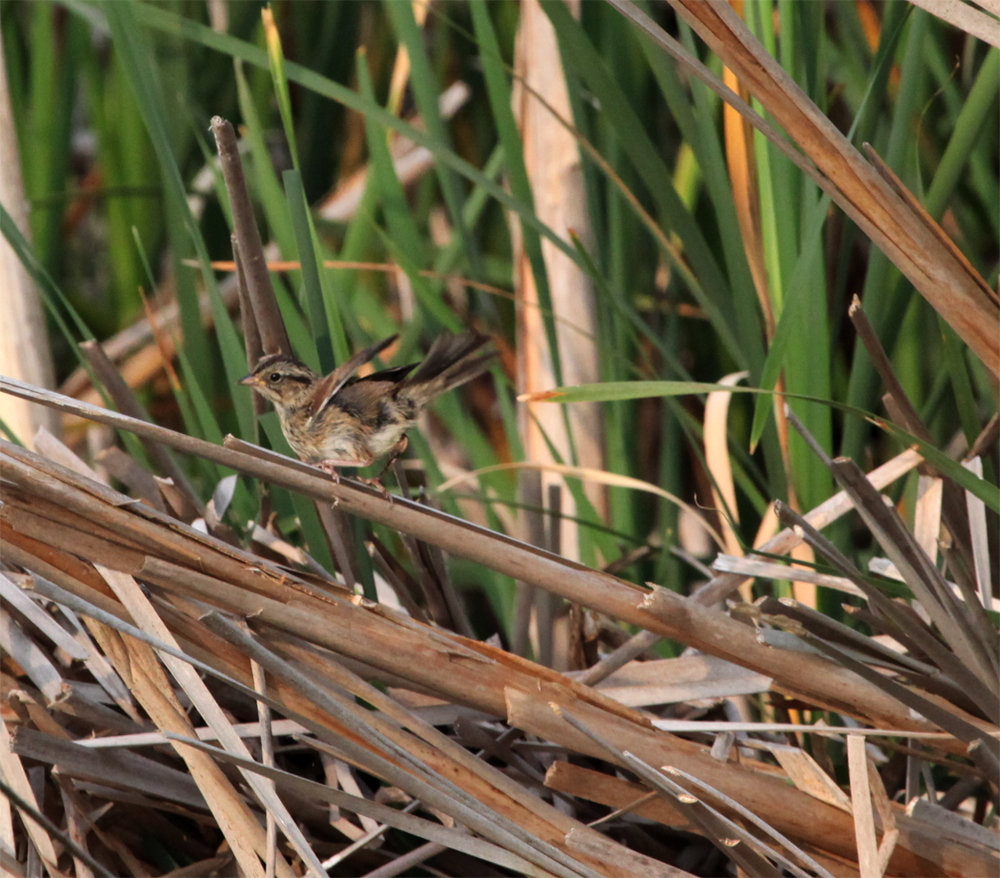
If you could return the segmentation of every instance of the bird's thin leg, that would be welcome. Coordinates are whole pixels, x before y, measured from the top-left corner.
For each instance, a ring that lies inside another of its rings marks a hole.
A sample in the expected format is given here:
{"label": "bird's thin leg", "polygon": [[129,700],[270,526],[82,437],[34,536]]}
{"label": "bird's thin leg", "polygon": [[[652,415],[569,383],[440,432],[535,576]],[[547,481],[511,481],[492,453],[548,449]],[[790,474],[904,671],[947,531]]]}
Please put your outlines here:
{"label": "bird's thin leg", "polygon": [[[374,477],[358,477],[360,481],[377,489],[382,493],[392,502],[392,496],[382,483],[382,478],[391,466],[406,450],[408,446],[408,438],[404,433],[392,449],[387,462],[381,471]],[[405,492],[405,488],[401,484],[400,488]]]}
{"label": "bird's thin leg", "polygon": [[[406,451],[409,443],[407,435],[404,433],[393,448],[385,465],[377,478],[381,478],[389,469]],[[405,487],[401,485],[400,488],[402,489]]]}
{"label": "bird's thin leg", "polygon": [[362,467],[370,465],[375,458],[371,457],[365,461],[328,459],[319,462],[315,465],[323,471],[330,475],[338,485],[341,480],[341,475],[337,467]]}
{"label": "bird's thin leg", "polygon": [[[363,468],[371,465],[375,459],[370,453],[364,460],[344,460],[328,459],[320,462],[316,465],[325,472],[331,475],[335,482],[339,484],[342,478],[336,467],[342,467]],[[386,488],[382,485],[380,480],[384,471],[374,478],[355,476],[355,480],[364,484],[375,488],[382,494],[391,501],[392,497]]]}
{"label": "bird's thin leg", "polygon": [[326,460],[317,464],[317,467],[332,477],[335,483],[339,484],[341,479],[340,473],[336,468],[336,462]]}

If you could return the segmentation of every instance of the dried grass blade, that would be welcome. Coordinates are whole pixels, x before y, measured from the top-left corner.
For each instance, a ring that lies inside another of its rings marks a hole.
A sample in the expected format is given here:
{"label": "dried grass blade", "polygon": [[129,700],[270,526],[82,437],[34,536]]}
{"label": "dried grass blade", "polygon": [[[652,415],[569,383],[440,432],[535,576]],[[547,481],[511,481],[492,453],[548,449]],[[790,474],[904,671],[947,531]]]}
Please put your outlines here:
{"label": "dried grass blade", "polygon": [[824,636],[863,653],[867,653],[873,661],[898,672],[907,670],[920,674],[933,675],[937,673],[936,669],[907,655],[893,650],[862,634],[856,630],[811,608],[803,606],[788,598],[766,598],[759,606],[763,613],[775,616],[785,616],[798,622],[818,636]]}
{"label": "dried grass blade", "polygon": [[[622,750],[639,754],[647,763],[681,765],[757,813],[765,814],[777,829],[792,838],[799,839],[816,849],[852,859],[855,855],[851,819],[846,813],[797,790],[776,774],[752,770],[751,764],[737,772],[713,759],[703,747],[647,728],[641,723],[607,715],[593,706],[577,701],[568,706],[574,714]],[[607,759],[607,751],[560,719],[549,706],[559,692],[544,687],[540,693],[531,694],[508,689],[509,723],[557,744],[590,756]],[[913,853],[914,838],[904,838],[893,857],[893,866],[900,874],[919,874],[924,867]],[[636,790],[630,787],[609,803],[617,808],[635,798]],[[948,862],[947,868],[955,868],[951,850],[942,850],[934,859]],[[981,860],[962,854],[958,859],[964,864],[972,860],[982,872]],[[662,811],[645,814],[659,820]],[[665,823],[677,823],[668,816]]]}
{"label": "dried grass blade", "polygon": [[644,611],[675,628],[683,641],[733,662],[771,676],[782,690],[806,693],[812,702],[849,715],[865,715],[872,724],[890,728],[909,728],[922,731],[929,729],[922,721],[914,720],[898,700],[872,691],[873,680],[867,686],[854,674],[847,674],[819,656],[774,649],[759,642],[751,628],[666,589],[656,588],[643,602]]}
{"label": "dried grass blade", "polygon": [[[344,760],[335,758],[327,754],[323,754],[332,760],[333,768],[333,774],[339,787],[346,793],[355,797],[363,798],[363,794],[357,780],[348,764]],[[370,835],[381,827],[377,821],[366,815],[358,815],[363,829]],[[324,864],[324,868],[330,868]]]}
{"label": "dried grass blade", "polygon": [[[664,766],[663,770],[670,774],[684,778],[689,784],[709,794],[756,826],[784,847],[801,861],[806,866],[815,871],[820,878],[834,878],[831,874],[804,851],[790,840],[748,809],[695,776],[676,767]],[[803,874],[799,867],[786,863],[798,875]]]}
{"label": "dried grass blade", "polygon": [[100,474],[83,461],[60,440],[44,428],[40,428],[34,436],[35,452],[90,479],[104,484],[108,483],[106,478],[102,478]]}
{"label": "dried grass blade", "polygon": [[[573,870],[572,874],[578,874],[578,868],[577,870]],[[563,874],[562,872],[558,872],[558,869],[557,872],[559,874]],[[130,626],[122,626],[125,627],[132,627]],[[54,598],[57,595],[53,595]],[[156,645],[160,645],[158,642]],[[166,646],[166,644],[162,644],[165,646]],[[82,609],[82,608],[83,607],[79,608]]]}
{"label": "dried grass blade", "polygon": [[[881,490],[888,486],[920,464],[923,459],[912,449],[908,449],[869,473],[866,477],[876,489]],[[834,522],[853,509],[853,504],[846,492],[842,490],[805,515],[805,519],[819,531]],[[693,596],[700,602],[710,606],[722,600],[738,588],[746,578],[737,574],[722,573],[700,588]],[[801,542],[801,538],[791,528],[787,528],[757,548],[771,554],[785,554]]]}
{"label": "dried grass blade", "polygon": [[609,873],[629,878],[695,878],[690,873],[649,857],[618,844],[600,833],[585,829],[573,829],[566,835],[565,842],[569,849],[598,861],[613,863],[616,868],[609,869]]}
{"label": "dried grass blade", "polygon": [[528,875],[550,878],[563,873],[546,871],[529,860],[505,848],[387,806],[337,790],[325,785],[241,757],[203,742],[170,733],[169,737],[210,754],[219,760],[235,765],[247,772],[255,773],[274,781],[278,787],[292,791],[311,800],[323,801],[425,839],[443,844],[449,847]]}
{"label": "dried grass blade", "polygon": [[[854,296],[848,313],[887,391],[883,401],[893,420],[914,435],[929,443],[933,442],[929,432],[907,396],[893,369],[889,359],[858,298]],[[966,534],[968,527],[964,511],[960,506],[958,486],[949,483],[944,498],[943,508],[945,521],[956,543],[955,551],[959,552],[964,562],[969,556]],[[926,552],[932,560],[936,558],[937,548],[935,530],[933,550]],[[935,468],[925,464],[921,469],[923,473],[936,473]],[[929,527],[934,521],[922,522],[923,527]],[[939,516],[941,511],[939,496],[937,510]],[[826,457],[820,456],[828,466]],[[928,512],[934,512],[933,504]]]}
{"label": "dried grass blade", "polygon": [[[130,692],[104,656],[98,649],[83,623],[71,609],[57,605],[58,613],[65,617],[74,630],[74,637],[87,653],[84,663],[91,675],[125,714],[139,725],[142,721]],[[33,575],[31,587],[34,592],[35,577]]]}
{"label": "dried grass blade", "polygon": [[[256,818],[237,790],[217,765],[203,753],[175,743],[174,748],[183,761],[209,806],[243,870],[254,878],[265,878],[261,862],[266,852],[264,833]],[[155,653],[147,644],[123,636],[124,661],[115,656],[116,665],[144,709],[162,731],[187,732],[191,726]],[[278,869],[282,878],[291,878],[293,872],[285,861]],[[90,756],[125,755],[117,751],[112,754],[89,751]]]}
{"label": "dried grass blade", "polygon": [[[332,743],[353,760],[425,802],[439,808],[484,837],[493,838],[541,867],[562,875],[595,874],[556,849],[527,833],[511,821],[494,812],[487,820],[480,811],[482,804],[375,728],[370,717],[360,718],[358,705],[336,696],[330,691],[319,687],[305,675],[258,642],[242,634],[235,626],[214,611],[204,617],[205,624],[213,631],[236,645],[276,676],[283,679],[368,745],[364,748],[352,740],[341,738]],[[370,747],[378,747],[386,756],[374,752]]]}
{"label": "dried grass blade", "polygon": [[[719,512],[727,552],[731,555],[742,555],[741,545],[734,530],[733,523],[739,524],[739,516],[728,446],[727,414],[732,393],[723,391],[713,391],[707,395],[704,413],[704,439],[706,464],[711,477],[713,501]],[[717,382],[722,385],[730,386],[749,376],[745,371],[726,375]],[[749,592],[743,596],[749,598]]]}
{"label": "dried grass blade", "polygon": [[943,490],[943,480],[938,477],[920,475],[918,481],[917,498],[914,515],[914,537],[930,559],[932,563],[936,563],[940,537]]}
{"label": "dried grass blade", "polygon": [[13,747],[13,743],[4,720],[0,716],[0,767],[4,794],[17,806],[31,842],[48,868],[52,869],[56,867],[58,858],[50,836],[52,829],[48,820],[38,809],[38,804],[27,774]]}
{"label": "dried grass blade", "polygon": [[[513,779],[472,754],[456,741],[364,680],[356,676],[335,661],[327,661],[321,666],[316,665],[314,652],[310,663],[310,654],[303,650],[292,650],[284,640],[281,652],[302,666],[315,667],[326,681],[334,683],[372,706],[399,725],[398,729],[390,723],[382,725],[383,731],[409,750],[419,750],[425,762],[439,766],[438,771],[460,781],[467,790],[479,790],[476,796],[488,806],[507,814],[540,838],[552,840],[581,827],[578,823],[527,791]],[[380,715],[369,713],[366,718],[373,719]],[[418,741],[426,742],[427,747],[419,748]]]}
{"label": "dried grass blade", "polygon": [[[991,742],[984,739],[980,739],[970,744],[967,748],[966,753],[974,762],[985,777],[992,779],[1000,777],[1000,749]],[[992,802],[995,809],[998,805],[998,798],[994,796]],[[993,781],[996,786],[1000,785]]]}
{"label": "dried grass blade", "polygon": [[[606,738],[572,715],[564,708],[552,703],[551,708],[568,724],[592,740],[615,761],[628,766],[646,783],[688,816],[691,820],[719,850],[750,874],[764,878],[780,878],[780,873],[757,849],[766,847],[727,818],[680,786],[628,751],[621,751]],[[742,847],[734,839],[744,843]]]}
{"label": "dried grass blade", "polygon": [[0,598],[14,608],[34,625],[54,644],[73,658],[79,660],[88,659],[90,654],[73,636],[57,623],[53,617],[45,612],[2,572],[0,572]]}
{"label": "dried grass blade", "polygon": [[333,556],[344,579],[345,585],[350,591],[356,591],[359,580],[356,569],[346,516],[340,510],[333,508],[330,504],[316,500],[315,506],[319,519],[327,538]]}
{"label": "dried grass blade", "polygon": [[863,592],[848,578],[829,575],[807,569],[793,568],[772,561],[756,560],[753,556],[743,557],[722,554],[716,557],[711,566],[712,572],[737,574],[747,577],[755,577],[776,580],[787,580],[794,573],[795,579],[856,596],[864,596]]}
{"label": "dried grass blade", "polygon": [[951,646],[966,665],[993,693],[994,700],[1000,699],[1000,685],[997,681],[997,648],[996,633],[977,600],[958,602],[937,569],[922,551],[893,508],[887,506],[882,495],[869,484],[853,461],[841,458],[832,462],[832,470],[836,479],[852,498],[858,511],[871,531]]}
{"label": "dried grass blade", "polygon": [[988,710],[993,703],[992,697],[981,680],[918,619],[905,611],[868,584],[849,560],[799,516],[781,503],[778,508],[781,519],[799,529],[805,539],[832,564],[848,575],[866,595],[873,608],[896,629],[892,633],[902,642],[917,644],[919,651],[931,658],[935,663],[958,687],[979,694],[977,702],[983,710]]}
{"label": "dried grass blade", "polygon": [[[642,785],[564,761],[555,761],[546,773],[546,787],[604,805],[623,813],[633,812],[642,817],[680,829],[694,831],[686,816],[682,814],[662,796]],[[596,826],[611,818],[612,814],[589,825]]]}
{"label": "dried grass blade", "polygon": [[[140,420],[149,420],[135,396],[99,343],[95,341],[85,341],[79,346],[98,378],[107,390],[119,412]],[[173,459],[168,449],[155,441],[141,440],[151,459],[156,462],[164,476],[171,478],[176,486],[199,511],[203,511],[203,506],[186,476]]]}
{"label": "dried grass blade", "polygon": [[[972,540],[974,566],[980,596],[983,606],[990,606],[992,601],[991,566],[985,504],[982,500],[966,491],[966,498],[969,520],[970,533]],[[980,478],[983,477],[982,457],[977,457],[964,461],[962,465]]]}
{"label": "dried grass blade", "polygon": [[56,765],[64,776],[92,780],[173,802],[202,811],[208,806],[190,775],[143,756],[126,751],[98,751],[83,747],[74,742],[21,726],[11,740],[12,752],[48,764]]}
{"label": "dried grass blade", "polygon": [[[843,457],[833,460],[786,405],[788,418],[820,460],[830,469],[836,481],[848,495],[867,526],[886,552],[965,667],[957,676],[969,678],[985,712],[1000,715],[1000,681],[996,678],[1000,667],[1000,644],[988,617],[960,576],[958,585],[965,595],[965,603],[959,602],[952,593],[939,570],[923,551],[890,502],[873,487],[853,460]],[[844,569],[852,566],[838,553],[837,565]],[[993,691],[983,699],[983,690]]]}
{"label": "dried grass blade", "polygon": [[[20,795],[0,777],[0,792],[17,808],[23,819],[32,842],[38,851],[43,851],[43,862],[50,875],[57,876],[64,874],[57,869],[57,860],[50,836],[55,837],[72,853],[74,857],[105,878],[113,878],[110,872],[42,813],[28,800]],[[13,860],[10,864],[12,874],[23,874],[20,863]],[[10,853],[4,848],[3,857],[12,856],[13,847]],[[7,868],[8,864],[4,861],[3,866]],[[47,856],[50,850],[52,857]]]}
{"label": "dried grass blade", "polygon": [[[845,811],[850,813],[850,801],[838,785],[810,754],[800,748],[768,742],[760,742],[775,757],[797,788]],[[791,727],[785,731],[794,731]],[[800,724],[799,730],[804,730]],[[787,724],[793,726],[798,724]]]}
{"label": "dried grass blade", "polygon": [[[382,838],[382,837],[390,827],[386,824],[377,824],[378,828],[372,832],[364,833],[344,818],[340,817],[336,822],[331,820],[331,824],[342,831],[351,832],[352,843],[337,853],[326,859],[323,863],[325,869],[329,870],[343,862],[359,850],[361,850]],[[400,814],[409,814],[421,804],[419,800],[411,799],[409,803],[400,810]],[[327,754],[320,754],[324,759],[331,762],[334,760]],[[337,814],[341,810],[331,803],[331,809],[337,808]],[[348,825],[351,829],[347,830]]]}
{"label": "dried grass blade", "polygon": [[[188,563],[240,579],[245,566],[236,560],[246,558],[237,549],[225,542],[196,530],[109,488],[50,461],[0,440],[0,448],[8,482],[31,495],[30,508],[42,516],[69,527],[114,543],[126,554],[144,550],[160,554],[182,563]],[[280,578],[281,572],[277,565],[259,558],[256,565]],[[9,491],[13,503],[21,496]]]}
{"label": "dried grass blade", "polygon": [[416,602],[419,587],[402,564],[392,555],[384,544],[372,532],[369,536],[366,546],[376,566],[395,594],[400,606],[414,619],[425,624],[429,621],[424,611]]}
{"label": "dried grass blade", "polygon": [[889,359],[874,329],[871,325],[857,295],[854,295],[848,310],[848,315],[855,327],[858,336],[864,345],[883,384],[902,414],[902,427],[925,441],[932,442],[930,434],[918,415],[896,375]]}
{"label": "dried grass blade", "polygon": [[[674,659],[652,660],[632,663],[609,677],[597,688],[601,693],[631,707],[767,692],[771,686],[773,679],[711,655],[692,655]],[[579,681],[584,674],[572,675]]]}
{"label": "dried grass blade", "polygon": [[[451,620],[450,628],[465,637],[475,640],[476,636],[462,600],[455,588],[449,573],[444,554],[435,543],[425,542],[423,547],[428,556],[427,567],[438,583]],[[420,499],[423,504],[440,512],[440,507],[421,490]]]}
{"label": "dried grass blade", "polygon": [[1000,437],[1000,413],[994,413],[986,425],[982,430],[973,443],[966,456],[966,459],[987,454],[997,442]]}
{"label": "dried grass blade", "polygon": [[[282,706],[280,703],[276,703],[272,704],[272,706],[279,710],[280,710],[284,711],[287,716],[287,707]],[[253,697],[252,690],[249,690],[249,692],[246,692],[246,688],[245,686],[241,691],[245,691],[244,693],[249,695],[249,697]],[[113,618],[115,617],[109,617],[110,621],[116,622],[120,627],[121,623],[117,620]],[[81,604],[77,601],[74,606],[74,609],[78,609],[81,608]],[[210,673],[214,673],[217,677],[218,675],[218,670],[208,669]],[[797,806],[801,812],[803,806],[800,801],[801,800],[796,799],[797,802],[801,803]],[[802,795],[793,790],[789,790],[791,791],[789,792],[796,793],[797,797]],[[202,670],[206,669],[207,666],[202,666],[198,665]],[[54,594],[47,595],[51,597],[56,597],[57,595],[53,593]],[[487,665],[482,666],[485,668],[489,667],[488,663]],[[627,725],[625,726],[631,725],[627,723],[623,723],[623,725]],[[571,567],[568,569],[573,570],[576,568]],[[136,634],[140,634],[141,636],[141,632],[135,632]],[[460,641],[455,641],[456,646],[459,642]],[[744,626],[736,626],[741,628]],[[658,738],[661,736],[655,736]],[[765,784],[765,786],[770,786],[766,784]],[[722,620],[725,621],[729,621],[727,620]],[[612,582],[615,580],[611,580]],[[286,607],[286,611],[287,613],[287,609]],[[719,614],[715,614],[713,615],[717,615]],[[735,624],[737,623],[733,623],[731,624]],[[635,749],[634,747],[631,749]],[[213,582],[215,581],[214,579]]]}
{"label": "dried grass blade", "polygon": [[428,842],[423,845],[397,857],[393,861],[367,873],[365,878],[395,878],[409,870],[420,866],[427,860],[448,849],[448,847],[434,842]]}
{"label": "dried grass blade", "polygon": [[[845,733],[845,728],[818,724],[749,722],[706,720],[654,719],[650,721],[653,727],[673,733],[704,733],[737,732],[772,734],[793,733],[800,734],[811,733],[840,739]],[[849,733],[866,737],[907,737],[919,740],[944,740],[952,735],[947,732],[916,732],[902,729],[862,728],[851,728]],[[772,746],[770,742],[759,742],[760,746],[768,748]],[[998,736],[1000,730],[990,733]]]}
{"label": "dried grass blade", "polygon": [[866,759],[869,778],[869,786],[876,811],[880,820],[883,836],[878,849],[878,857],[877,870],[880,876],[884,874],[900,834],[896,824],[895,814],[882,780],[873,761]]}
{"label": "dried grass blade", "polygon": [[983,848],[995,853],[1000,853],[1000,839],[995,832],[956,813],[922,798],[914,798],[907,806],[906,811],[907,815],[935,827],[946,839]]}
{"label": "dried grass blade", "polygon": [[979,4],[989,12],[981,12],[967,3],[943,4],[929,0],[913,0],[914,5],[918,6],[949,24],[988,44],[1000,48],[1000,36],[997,32],[997,21],[995,16],[1000,15],[1000,10],[995,3],[990,3],[986,0],[979,0]]}
{"label": "dried grass blade", "polygon": [[[902,582],[902,577],[891,561],[885,558],[874,557],[869,560],[868,568],[870,572]],[[958,599],[964,600],[967,592],[962,590],[955,582],[947,581],[948,586]],[[988,608],[996,613],[1000,613],[1000,599],[993,597]]]}
{"label": "dried grass blade", "polygon": [[[65,779],[57,778],[67,827],[67,834],[74,845],[87,854],[86,839],[89,821],[75,804],[77,797],[71,794],[71,784]],[[83,859],[74,852],[74,865],[76,878],[93,878],[94,872]]]}
{"label": "dried grass blade", "polygon": [[[167,742],[167,738],[161,732],[145,732],[127,735],[80,739],[75,742],[80,746],[92,749],[107,749],[124,748],[128,749],[147,746],[158,746]],[[302,734],[308,731],[300,724],[291,720],[273,720],[271,723],[273,736]],[[262,735],[262,725],[258,722],[252,723],[240,723],[232,726],[233,730],[242,738],[259,739]],[[200,740],[218,740],[218,735],[211,727],[201,726],[194,730]]]}
{"label": "dried grass blade", "polygon": [[576,680],[583,685],[594,686],[630,662],[637,658],[662,639],[661,635],[653,631],[643,630],[634,635],[620,647],[577,676]]}
{"label": "dried grass blade", "polygon": [[163,493],[160,489],[158,480],[151,472],[139,464],[136,460],[115,445],[99,453],[95,459],[109,475],[123,483],[132,494],[158,511],[165,513],[166,507]]}
{"label": "dried grass blade", "polygon": [[[270,709],[264,701],[256,700],[259,721],[262,764],[274,768],[274,736]],[[277,840],[277,825],[274,813],[269,808],[267,812],[265,874],[266,878],[274,878],[276,870]],[[257,662],[251,662],[251,669],[255,691],[261,695],[267,695],[266,675]],[[274,785],[272,781],[269,785],[269,792],[276,797]]]}
{"label": "dried grass blade", "polygon": [[866,752],[866,743],[863,737],[848,734],[847,749],[850,777],[852,806],[858,850],[858,861],[861,878],[882,878],[882,873],[879,869],[879,859],[869,780],[868,760]]}
{"label": "dried grass blade", "polygon": [[[995,748],[995,743],[990,736],[991,730],[983,729],[963,717],[957,710],[953,711],[920,695],[916,692],[857,661],[824,640],[805,634],[803,640],[835,659],[846,667],[883,689],[916,712],[962,741],[988,748]],[[1000,781],[1000,773],[995,766],[985,766],[981,765],[994,782]]]}
{"label": "dried grass blade", "polygon": [[61,674],[42,649],[23,631],[9,611],[3,609],[0,613],[0,648],[8,655],[14,657],[32,682],[44,695],[48,703],[52,704],[66,698],[70,693],[70,687]]}

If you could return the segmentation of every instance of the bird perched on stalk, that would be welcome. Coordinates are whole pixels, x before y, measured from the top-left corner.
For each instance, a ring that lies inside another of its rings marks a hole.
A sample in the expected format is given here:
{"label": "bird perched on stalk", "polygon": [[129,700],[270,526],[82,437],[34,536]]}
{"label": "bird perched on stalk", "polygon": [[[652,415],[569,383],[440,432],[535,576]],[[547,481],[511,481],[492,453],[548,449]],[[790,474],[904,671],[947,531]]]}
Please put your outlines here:
{"label": "bird perched on stalk", "polygon": [[414,424],[417,414],[438,396],[469,381],[490,367],[496,352],[477,353],[490,339],[472,330],[456,335],[447,334],[436,339],[422,362],[375,372],[359,379],[355,373],[396,340],[397,334],[360,351],[323,378],[298,359],[285,353],[268,355],[260,359],[253,372],[238,382],[251,387],[274,404],[283,433],[300,459],[318,466],[339,481],[338,466],[365,467],[386,454],[392,455],[378,478],[361,480],[388,494],[380,480],[391,463],[405,451],[408,443],[405,431]]}

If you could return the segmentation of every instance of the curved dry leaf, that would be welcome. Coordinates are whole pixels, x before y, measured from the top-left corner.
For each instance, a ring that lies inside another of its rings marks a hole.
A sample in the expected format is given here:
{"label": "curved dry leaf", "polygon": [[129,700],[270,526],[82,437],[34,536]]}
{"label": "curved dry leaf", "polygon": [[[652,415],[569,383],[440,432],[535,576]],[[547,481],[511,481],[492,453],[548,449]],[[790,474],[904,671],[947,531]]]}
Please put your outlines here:
{"label": "curved dry leaf", "polygon": [[571,466],[553,463],[519,462],[513,462],[489,466],[457,475],[441,484],[435,493],[443,493],[462,483],[492,472],[523,469],[546,471],[604,485],[642,491],[654,494],[667,500],[693,516],[699,526],[703,528],[722,551],[726,549],[725,542],[717,531],[709,525],[697,510],[675,495],[649,482],[631,477],[591,468]]}
{"label": "curved dry leaf", "polygon": [[[728,448],[727,414],[732,392],[713,391],[707,395],[704,416],[704,441],[707,467],[712,478],[712,490],[713,502],[720,515],[727,553],[734,555],[743,555],[742,548],[731,521],[739,524],[739,516]],[[749,375],[746,371],[725,375],[716,383],[727,386],[734,386]]]}

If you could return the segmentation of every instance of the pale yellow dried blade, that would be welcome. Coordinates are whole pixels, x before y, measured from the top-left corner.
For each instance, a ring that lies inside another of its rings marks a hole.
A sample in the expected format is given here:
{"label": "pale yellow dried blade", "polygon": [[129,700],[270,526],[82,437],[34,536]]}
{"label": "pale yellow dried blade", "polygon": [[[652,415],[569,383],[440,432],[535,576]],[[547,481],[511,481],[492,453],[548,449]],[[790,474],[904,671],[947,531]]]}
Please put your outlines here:
{"label": "pale yellow dried blade", "polygon": [[851,805],[850,800],[837,784],[821,767],[810,754],[800,748],[764,742],[768,749],[777,760],[797,788],[846,812],[851,813]]}
{"label": "pale yellow dried blade", "polygon": [[[12,751],[10,735],[4,720],[0,716],[0,773],[16,794],[30,806],[40,811],[28,777],[19,757]],[[28,815],[19,811],[24,826],[28,835],[45,864],[55,869],[58,859],[53,843],[45,829]],[[4,845],[14,851],[14,838],[3,838]]]}
{"label": "pale yellow dried blade", "polygon": [[858,863],[861,878],[883,878],[879,867],[879,859],[869,777],[868,760],[864,736],[849,735],[847,739],[847,749],[850,778],[851,799],[858,853]]}
{"label": "pale yellow dried blade", "polygon": [[[732,393],[720,390],[709,393],[706,400],[704,414],[704,440],[706,464],[712,479],[712,494],[714,504],[719,514],[727,552],[732,555],[742,555],[742,549],[732,523],[739,524],[739,517],[728,444],[727,416]],[[726,386],[734,386],[748,376],[747,372],[729,373],[717,382]]]}
{"label": "pale yellow dried blade", "polygon": [[941,522],[941,517],[943,490],[943,479],[934,476],[920,475],[918,481],[917,497],[914,518],[914,538],[934,564],[937,560]]}
{"label": "pale yellow dried blade", "polygon": [[[992,582],[988,531],[985,506],[982,500],[967,491],[966,496],[976,578],[980,596],[984,606],[990,606],[992,602]],[[982,458],[978,456],[963,462],[963,466],[982,479],[983,474]]]}
{"label": "pale yellow dried blade", "polygon": [[[996,16],[1000,16],[1000,4],[993,3],[993,15],[979,11],[967,3],[956,0],[910,0],[913,4],[923,9],[949,24],[992,46],[1000,48],[1000,23]],[[979,0],[985,8],[988,0]]]}
{"label": "pale yellow dried blade", "polygon": [[577,467],[554,463],[542,463],[527,461],[493,465],[460,474],[446,481],[437,489],[437,493],[443,493],[464,482],[492,472],[521,469],[546,471],[610,486],[642,491],[654,494],[673,503],[694,517],[698,526],[702,527],[719,547],[724,551],[725,543],[721,536],[703,517],[697,510],[675,495],[649,482],[631,477],[586,467]]}

